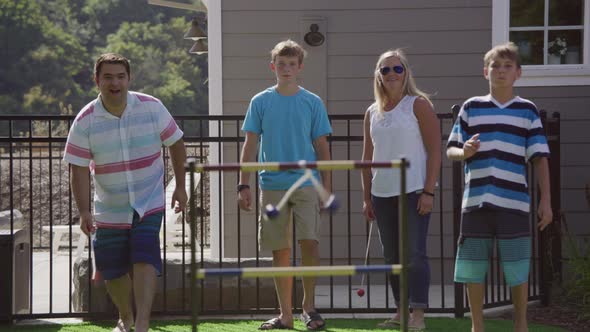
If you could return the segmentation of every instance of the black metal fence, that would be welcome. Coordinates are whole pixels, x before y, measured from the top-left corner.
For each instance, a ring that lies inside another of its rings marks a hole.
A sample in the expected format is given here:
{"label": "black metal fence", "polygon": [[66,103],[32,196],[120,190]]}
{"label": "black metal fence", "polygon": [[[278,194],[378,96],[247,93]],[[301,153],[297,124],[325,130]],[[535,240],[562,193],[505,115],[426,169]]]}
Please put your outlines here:
{"label": "black metal fence", "polygon": [[[62,161],[64,145],[73,116],[0,116],[0,211],[7,211],[0,225],[0,255],[8,255],[12,262],[2,268],[0,283],[8,286],[0,290],[7,294],[0,294],[0,322],[16,319],[52,317],[92,317],[111,316],[114,311],[102,284],[91,280],[90,250],[84,238],[77,247],[78,234],[77,213],[70,189],[68,165]],[[198,260],[200,267],[230,267],[265,266],[271,262],[257,250],[257,224],[245,220],[258,218],[258,201],[253,216],[244,215],[237,207],[234,194],[224,193],[224,187],[233,188],[237,181],[237,174],[205,174],[195,192],[198,208],[195,212],[197,219]],[[462,173],[460,163],[452,163],[443,158],[435,209],[432,215],[429,242],[431,266],[436,275],[431,286],[431,305],[428,312],[449,313],[461,316],[469,310],[463,286],[452,282],[452,270],[460,221],[460,207],[462,191]],[[342,203],[341,210],[326,217],[325,236],[321,239],[325,244],[321,251],[322,263],[327,265],[362,264],[369,227],[352,221],[360,215],[359,189],[360,175],[350,171],[337,176],[336,190]],[[163,221],[163,246],[164,269],[154,304],[155,315],[189,314],[189,281],[187,273],[191,252],[185,241],[190,229],[183,214],[177,222]],[[199,281],[201,314],[269,313],[276,311],[277,306],[272,280],[256,279],[252,282],[233,277]],[[240,130],[243,116],[177,116],[176,120],[184,131],[188,155],[202,162],[220,163],[229,159],[238,161],[243,137]],[[356,298],[357,277],[332,277],[319,280],[316,301],[323,312],[358,313],[384,313],[393,311],[393,303],[386,278],[382,276],[367,276],[365,299]],[[542,234],[551,239],[551,248],[535,229],[536,213],[534,207],[530,222],[533,229],[533,252],[529,288],[530,299],[539,299],[548,294],[552,273],[548,270],[559,268],[547,261],[555,262],[560,239],[550,234]],[[334,130],[329,140],[334,159],[360,159],[363,115],[332,115],[330,119]],[[508,304],[511,300],[496,255],[490,264],[486,288],[485,307],[493,307]],[[554,211],[559,211],[559,156],[559,114],[545,121],[553,157],[551,162]],[[441,132],[448,134],[455,114],[439,114]],[[225,257],[227,236],[232,233],[236,242],[230,258]],[[178,228],[180,243],[172,243],[167,227]],[[295,283],[294,307],[300,309],[301,286]],[[164,150],[167,173],[165,185],[170,182],[173,174]],[[380,247],[375,239],[372,260],[378,262]],[[530,172],[529,183],[535,201],[534,173]],[[293,265],[298,263],[298,251],[293,249]],[[213,186],[217,189],[211,198]]]}

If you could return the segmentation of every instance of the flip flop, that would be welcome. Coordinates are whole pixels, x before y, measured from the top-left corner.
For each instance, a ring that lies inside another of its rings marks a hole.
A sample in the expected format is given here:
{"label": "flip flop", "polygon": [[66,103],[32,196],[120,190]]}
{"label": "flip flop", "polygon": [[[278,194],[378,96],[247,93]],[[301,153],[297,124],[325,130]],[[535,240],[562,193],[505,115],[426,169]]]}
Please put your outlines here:
{"label": "flip flop", "polygon": [[259,326],[258,330],[264,330],[283,329],[292,329],[292,327],[286,325],[277,317],[276,317],[266,321]]}
{"label": "flip flop", "polygon": [[119,319],[115,327],[112,331],[113,332],[126,332],[131,331],[131,326],[127,327],[125,325],[123,321]]}
{"label": "flip flop", "polygon": [[396,328],[400,326],[401,324],[399,320],[393,318],[377,324],[377,327],[382,328]]}
{"label": "flip flop", "polygon": [[[302,313],[300,317],[301,321],[305,324],[308,330],[322,330],[325,326],[325,321],[317,311],[311,311],[307,313]],[[314,328],[311,324],[313,322],[321,322],[321,324]]]}

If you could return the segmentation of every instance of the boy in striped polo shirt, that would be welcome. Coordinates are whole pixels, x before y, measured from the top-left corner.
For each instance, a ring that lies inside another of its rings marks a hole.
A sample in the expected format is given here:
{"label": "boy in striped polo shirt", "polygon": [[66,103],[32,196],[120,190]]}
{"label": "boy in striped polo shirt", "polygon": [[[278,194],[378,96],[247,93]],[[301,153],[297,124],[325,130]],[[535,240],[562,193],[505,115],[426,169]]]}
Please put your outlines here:
{"label": "boy in striped polo shirt", "polygon": [[466,283],[472,317],[472,332],[484,331],[483,316],[484,281],[493,247],[493,239],[497,240],[502,266],[507,284],[511,287],[515,313],[514,331],[527,331],[526,311],[528,298],[528,279],[531,250],[531,232],[529,224],[530,201],[526,176],[527,161],[533,163],[541,193],[538,212],[540,231],[553,221],[550,198],[548,156],[549,151],[538,111],[532,102],[514,95],[513,84],[521,75],[517,47],[511,42],[491,48],[484,57],[484,77],[489,81],[490,95],[470,98],[464,103],[450,134],[447,146],[447,155],[451,160],[465,160],[465,187],[462,205],[461,233],[458,242],[455,272],[455,282]]}
{"label": "boy in striped polo shirt", "polygon": [[[168,146],[176,181],[172,202],[177,213],[185,208],[187,200],[184,166],[186,154],[182,138],[183,134],[170,114],[161,102],[152,96],[128,91],[130,80],[130,62],[121,55],[109,53],[99,56],[94,68],[94,79],[100,92],[98,98],[86,105],[75,118],[69,133],[63,159],[71,165],[71,187],[80,215],[80,227],[86,235],[95,234],[93,242],[97,269],[106,281],[107,290],[119,312],[119,319],[113,332],[130,331],[134,324],[137,332],[148,331],[151,308],[156,286],[156,276],[162,272],[159,235],[165,203],[163,182],[164,178],[164,165],[161,153],[163,146]],[[89,171],[94,178],[94,212],[90,211],[90,190]],[[135,297],[136,315],[134,320],[131,293]],[[132,270],[133,280],[129,277]]]}

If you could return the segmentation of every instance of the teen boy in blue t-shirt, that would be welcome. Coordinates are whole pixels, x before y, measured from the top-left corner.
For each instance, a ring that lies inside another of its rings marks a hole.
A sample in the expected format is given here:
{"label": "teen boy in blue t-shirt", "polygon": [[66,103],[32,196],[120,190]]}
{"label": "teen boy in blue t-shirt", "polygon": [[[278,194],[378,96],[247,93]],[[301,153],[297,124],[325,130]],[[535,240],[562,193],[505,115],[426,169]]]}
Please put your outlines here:
{"label": "teen boy in blue t-shirt", "polygon": [[[305,52],[301,46],[288,39],[276,45],[271,53],[272,61],[270,65],[278,84],[259,93],[252,98],[242,128],[246,135],[245,141],[242,151],[241,162],[253,161],[259,141],[259,162],[283,162],[329,160],[330,154],[326,136],[332,132],[325,107],[320,98],[297,84],[297,76],[303,68],[303,60]],[[320,227],[320,198],[309,180],[291,195],[287,207],[288,211],[283,211],[278,217],[271,220],[260,217],[259,241],[261,250],[272,250],[274,267],[290,266],[291,243],[292,236],[290,224],[291,215],[296,228],[296,236],[301,248],[303,266],[319,265],[319,251],[318,246]],[[276,205],[292,185],[302,176],[304,171],[299,169],[283,171],[260,171],[261,207],[271,204]],[[258,329],[264,330],[288,328],[293,328],[292,305],[292,277],[276,277],[275,285],[281,311],[280,315],[263,323]],[[315,293],[315,277],[303,277],[304,292],[301,318],[310,330],[324,328],[325,322],[317,312],[314,301]],[[251,210],[252,197],[249,185],[249,173],[240,171],[240,179],[238,187],[239,205],[243,210]],[[322,184],[328,191],[331,187],[331,177],[329,172],[323,171],[321,175]],[[317,170],[313,174],[318,177]]]}

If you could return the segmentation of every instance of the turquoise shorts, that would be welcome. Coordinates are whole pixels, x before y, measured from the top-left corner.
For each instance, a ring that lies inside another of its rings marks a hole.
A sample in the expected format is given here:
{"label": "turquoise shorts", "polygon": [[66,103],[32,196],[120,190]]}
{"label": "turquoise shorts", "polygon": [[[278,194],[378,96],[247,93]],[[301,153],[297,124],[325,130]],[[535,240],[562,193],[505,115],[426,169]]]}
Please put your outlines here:
{"label": "turquoise shorts", "polygon": [[163,212],[148,215],[140,220],[139,215],[135,212],[133,218],[132,224],[130,229],[114,229],[100,228],[96,230],[94,242],[93,240],[96,268],[105,280],[111,280],[119,278],[128,273],[132,268],[133,264],[140,263],[147,263],[153,265],[158,276],[161,274],[162,268],[162,260],[161,260],[159,236]]}
{"label": "turquoise shorts", "polygon": [[454,281],[462,283],[484,283],[486,274],[489,267],[489,260],[493,252],[493,242],[497,241],[501,264],[507,285],[511,287],[519,285],[528,281],[530,267],[531,249],[530,222],[528,216],[505,211],[488,209],[484,208],[462,214],[461,229],[461,234],[458,241],[458,250],[456,258]]}

